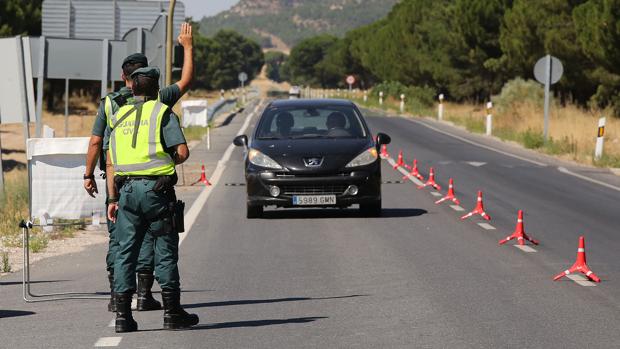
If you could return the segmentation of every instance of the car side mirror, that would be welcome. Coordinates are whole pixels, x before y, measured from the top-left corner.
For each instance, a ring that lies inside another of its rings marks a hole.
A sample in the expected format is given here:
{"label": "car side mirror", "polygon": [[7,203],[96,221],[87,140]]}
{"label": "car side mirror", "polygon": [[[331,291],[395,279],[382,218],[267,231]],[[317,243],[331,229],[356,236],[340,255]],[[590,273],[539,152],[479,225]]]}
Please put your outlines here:
{"label": "car side mirror", "polygon": [[380,145],[386,145],[390,143],[391,141],[391,137],[386,134],[382,133],[378,133],[377,136],[377,144]]}
{"label": "car side mirror", "polygon": [[242,146],[247,147],[248,143],[248,137],[245,135],[240,135],[236,137],[235,137],[233,141],[233,144],[236,146]]}

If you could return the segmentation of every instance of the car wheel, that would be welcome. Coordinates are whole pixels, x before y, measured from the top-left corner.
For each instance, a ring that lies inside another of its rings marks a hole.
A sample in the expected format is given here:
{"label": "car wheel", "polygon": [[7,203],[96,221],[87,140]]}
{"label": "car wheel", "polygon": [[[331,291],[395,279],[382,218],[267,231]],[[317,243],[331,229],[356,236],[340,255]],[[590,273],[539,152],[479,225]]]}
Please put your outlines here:
{"label": "car wheel", "polygon": [[360,204],[360,209],[361,213],[365,216],[374,217],[380,217],[382,213],[382,204],[381,199],[377,201],[372,203],[364,204]]}
{"label": "car wheel", "polygon": [[251,205],[248,203],[246,207],[247,209],[246,217],[249,219],[257,218],[261,218],[263,214],[263,206],[257,205]]}

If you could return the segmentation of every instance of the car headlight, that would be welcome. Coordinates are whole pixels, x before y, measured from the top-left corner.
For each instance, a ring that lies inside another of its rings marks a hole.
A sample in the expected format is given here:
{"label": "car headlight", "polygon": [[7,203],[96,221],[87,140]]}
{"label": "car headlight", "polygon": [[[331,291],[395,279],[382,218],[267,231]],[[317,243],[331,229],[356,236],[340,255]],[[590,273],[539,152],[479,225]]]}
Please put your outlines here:
{"label": "car headlight", "polygon": [[274,169],[282,169],[282,166],[279,164],[277,162],[261,152],[255,149],[250,149],[248,154],[248,158],[250,162],[254,165],[265,168]]}
{"label": "car headlight", "polygon": [[371,147],[360,154],[345,166],[348,167],[357,167],[369,165],[378,159],[378,155],[377,151],[375,147]]}

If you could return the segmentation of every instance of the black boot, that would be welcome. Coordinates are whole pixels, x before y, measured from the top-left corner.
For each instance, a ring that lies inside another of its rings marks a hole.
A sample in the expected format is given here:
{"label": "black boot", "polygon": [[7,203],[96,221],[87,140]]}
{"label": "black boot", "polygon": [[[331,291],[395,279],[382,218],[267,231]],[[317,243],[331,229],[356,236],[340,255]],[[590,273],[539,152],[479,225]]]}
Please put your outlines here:
{"label": "black boot", "polygon": [[115,293],[116,305],[117,310],[116,311],[115,329],[116,333],[130,332],[137,331],[138,327],[136,322],[132,316],[131,305],[133,293],[132,291],[128,292],[120,293]]}
{"label": "black boot", "polygon": [[189,314],[183,309],[180,303],[180,291],[176,291],[164,289],[162,291],[162,298],[164,306],[164,329],[169,330],[187,328],[195,325],[199,323],[199,317],[195,314]]}
{"label": "black boot", "polygon": [[110,288],[110,300],[108,304],[108,311],[111,312],[116,312],[116,306],[114,288],[114,276],[113,271],[108,271],[108,277]]}
{"label": "black boot", "polygon": [[152,273],[144,272],[138,272],[138,286],[137,309],[138,311],[142,311],[161,310],[161,303],[154,299],[151,291],[154,281],[154,277]]}

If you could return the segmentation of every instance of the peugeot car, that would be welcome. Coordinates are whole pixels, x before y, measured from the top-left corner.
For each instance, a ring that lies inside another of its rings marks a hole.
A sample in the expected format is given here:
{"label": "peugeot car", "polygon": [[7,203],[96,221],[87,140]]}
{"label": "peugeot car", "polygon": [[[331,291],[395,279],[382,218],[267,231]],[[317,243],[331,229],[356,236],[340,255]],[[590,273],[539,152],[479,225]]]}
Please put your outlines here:
{"label": "peugeot car", "polygon": [[264,207],[271,206],[288,208],[295,207],[330,207],[343,208],[357,204],[364,215],[379,216],[381,212],[381,164],[378,154],[379,146],[390,143],[390,136],[380,133],[374,138],[355,104],[348,100],[275,100],[265,108],[251,137],[240,135],[233,140],[235,145],[245,147],[245,173],[247,193],[247,218],[258,218],[262,216]]}

